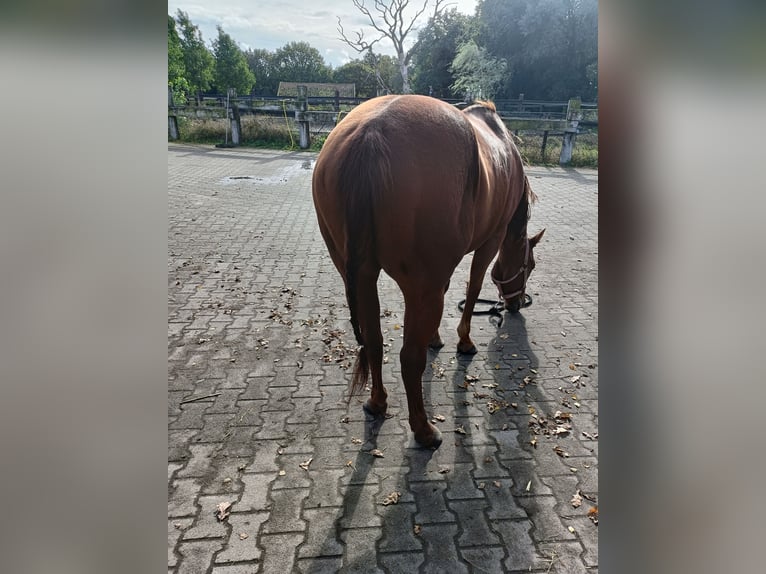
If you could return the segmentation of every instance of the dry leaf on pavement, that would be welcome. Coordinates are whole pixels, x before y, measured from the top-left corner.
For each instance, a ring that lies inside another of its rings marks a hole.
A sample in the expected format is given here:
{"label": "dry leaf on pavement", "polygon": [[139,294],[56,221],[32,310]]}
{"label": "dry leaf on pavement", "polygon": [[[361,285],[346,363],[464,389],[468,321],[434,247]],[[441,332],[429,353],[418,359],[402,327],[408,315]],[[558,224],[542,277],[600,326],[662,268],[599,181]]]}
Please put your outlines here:
{"label": "dry leaf on pavement", "polygon": [[313,460],[313,457],[310,458],[302,463],[299,464],[300,468],[301,468],[307,471],[309,467],[309,466]]}
{"label": "dry leaf on pavement", "polygon": [[216,517],[219,521],[223,521],[229,516],[232,505],[231,502],[222,502],[217,505],[215,513]]}
{"label": "dry leaf on pavement", "polygon": [[396,491],[389,493],[385,498],[382,503],[385,506],[393,504],[397,504],[402,493]]}

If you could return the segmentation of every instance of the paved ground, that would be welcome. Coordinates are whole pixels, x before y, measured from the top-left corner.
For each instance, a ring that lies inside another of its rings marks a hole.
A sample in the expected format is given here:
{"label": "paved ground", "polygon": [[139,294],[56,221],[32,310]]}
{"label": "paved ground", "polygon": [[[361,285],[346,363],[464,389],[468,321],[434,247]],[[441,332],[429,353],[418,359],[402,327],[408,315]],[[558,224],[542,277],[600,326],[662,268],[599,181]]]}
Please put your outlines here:
{"label": "paved ground", "polygon": [[[540,200],[531,213],[530,234],[545,226],[547,232],[536,252],[537,267],[529,283],[535,304],[501,323],[487,316],[474,316],[472,335],[480,352],[470,360],[456,357],[458,302],[462,298],[471,256],[460,265],[447,294],[441,332],[447,346],[430,356],[424,379],[426,407],[444,433],[445,443],[436,452],[417,449],[410,434],[398,356],[402,339],[403,299],[387,276],[380,281],[387,360],[384,366],[392,417],[375,430],[365,420],[360,400],[345,403],[353,343],[341,281],[326,253],[316,223],[310,191],[314,154],[169,145],[168,504],[168,572],[215,574],[310,572],[596,572],[598,527],[588,515],[598,493],[597,308],[597,171],[530,168],[530,179]],[[220,502],[232,502],[230,516],[220,523],[213,513]],[[481,297],[496,298],[495,289],[487,279]],[[383,504],[392,492],[401,493],[396,504]],[[373,447],[383,452],[382,459],[368,453]]]}

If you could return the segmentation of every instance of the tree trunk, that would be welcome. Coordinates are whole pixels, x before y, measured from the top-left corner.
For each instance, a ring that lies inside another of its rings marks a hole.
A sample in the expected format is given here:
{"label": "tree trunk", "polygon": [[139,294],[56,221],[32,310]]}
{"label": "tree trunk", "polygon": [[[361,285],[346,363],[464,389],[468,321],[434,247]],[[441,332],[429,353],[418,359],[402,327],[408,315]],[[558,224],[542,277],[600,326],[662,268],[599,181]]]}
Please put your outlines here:
{"label": "tree trunk", "polygon": [[409,81],[408,72],[408,67],[406,63],[405,56],[402,52],[398,54],[399,66],[403,84],[402,85],[402,94],[409,94],[412,92]]}

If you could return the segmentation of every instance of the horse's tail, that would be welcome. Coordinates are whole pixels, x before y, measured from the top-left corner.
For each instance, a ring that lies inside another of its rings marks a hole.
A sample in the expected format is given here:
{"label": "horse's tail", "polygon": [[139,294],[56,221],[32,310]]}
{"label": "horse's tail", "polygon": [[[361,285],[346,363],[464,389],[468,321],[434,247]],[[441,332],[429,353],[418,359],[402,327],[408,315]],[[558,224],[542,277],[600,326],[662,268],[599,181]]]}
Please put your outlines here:
{"label": "horse's tail", "polygon": [[[370,370],[363,330],[359,321],[359,290],[370,287],[359,283],[359,270],[362,265],[377,265],[376,240],[374,217],[375,207],[391,180],[388,145],[379,128],[369,125],[353,134],[347,148],[348,152],[340,167],[340,197],[345,199],[346,249],[346,292],[352,326],[359,349],[354,369],[349,399],[363,389],[368,379]],[[373,290],[378,287],[373,283]]]}

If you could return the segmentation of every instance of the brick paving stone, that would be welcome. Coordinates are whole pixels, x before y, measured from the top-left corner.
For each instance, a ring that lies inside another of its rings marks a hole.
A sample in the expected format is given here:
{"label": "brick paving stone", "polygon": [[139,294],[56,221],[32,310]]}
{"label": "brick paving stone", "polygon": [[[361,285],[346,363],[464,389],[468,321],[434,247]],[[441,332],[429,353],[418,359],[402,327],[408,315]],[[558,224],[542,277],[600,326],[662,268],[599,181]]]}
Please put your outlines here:
{"label": "brick paving stone", "polygon": [[502,572],[503,568],[502,564],[505,557],[505,551],[503,547],[482,546],[471,548],[460,548],[459,552],[462,559],[469,564],[472,572]]}
{"label": "brick paving stone", "polygon": [[267,535],[262,536],[260,542],[264,549],[262,560],[262,573],[283,573],[292,572],[295,564],[297,547],[304,540],[304,534],[290,533]]}
{"label": "brick paving stone", "polygon": [[[368,422],[361,408],[364,397],[348,398],[351,355],[339,362],[322,358],[338,340],[327,336],[335,328],[347,349],[355,349],[343,287],[319,233],[310,193],[314,154],[168,144],[168,569],[175,574],[200,571],[222,574],[286,572],[526,572],[596,572],[598,528],[587,519],[588,502],[576,510],[569,504],[574,488],[598,496],[598,318],[597,171],[530,167],[527,175],[540,200],[532,208],[530,232],[548,228],[535,253],[537,267],[528,284],[535,303],[517,315],[473,318],[472,335],[480,352],[472,357],[456,356],[458,313],[472,257],[464,257],[450,283],[440,332],[446,347],[429,353],[422,387],[427,413],[443,415],[444,444],[436,451],[423,451],[411,438],[399,358],[402,342],[403,299],[395,283],[383,273],[379,282],[385,350],[384,379],[389,395],[389,418],[381,425]],[[540,434],[533,448],[528,404],[551,422],[555,410],[571,412],[572,433],[555,439]],[[209,507],[220,498],[236,501],[226,522],[217,523]],[[489,414],[489,398],[518,403]],[[402,493],[398,505],[382,506],[382,499],[394,489]],[[486,279],[480,297],[496,298],[495,287]],[[459,388],[467,373],[480,377],[468,390]],[[563,459],[552,450],[557,443],[571,455]],[[385,458],[373,458],[371,448],[381,448]],[[452,432],[459,423],[465,426],[465,436]],[[312,457],[308,472],[297,465]],[[181,404],[186,399],[216,394],[198,401]]]}
{"label": "brick paving stone", "polygon": [[459,573],[469,573],[469,567],[460,560],[455,542],[455,538],[459,529],[457,524],[430,524],[423,525],[420,537],[424,540],[425,562],[422,571],[429,574],[440,574],[444,572]]}
{"label": "brick paving stone", "polygon": [[176,572],[178,574],[198,574],[201,572],[205,572],[212,566],[215,553],[219,551],[222,547],[223,543],[219,538],[214,540],[201,540],[186,542],[182,542],[179,546],[179,552],[181,556]]}
{"label": "brick paving stone", "polygon": [[197,513],[197,509],[195,501],[200,492],[202,485],[201,480],[194,478],[187,479],[177,479],[173,480],[168,502],[168,517],[174,518],[177,517],[192,516]]}
{"label": "brick paving stone", "polygon": [[380,535],[380,529],[376,528],[349,528],[341,532],[341,537],[345,546],[344,562],[340,572],[349,574],[353,573],[358,574],[375,573],[384,574],[383,570],[377,566],[377,560],[376,543]]}
{"label": "brick paving stone", "polygon": [[272,534],[305,531],[306,527],[305,521],[300,517],[301,513],[301,504],[308,494],[308,489],[300,488],[302,489],[272,490],[270,496],[272,502],[269,519],[264,525],[263,532],[266,534]]}
{"label": "brick paving stone", "polygon": [[223,550],[216,555],[215,564],[225,564],[230,562],[259,561],[262,555],[262,551],[258,544],[261,525],[268,519],[268,512],[249,513],[233,513],[226,519],[230,527],[227,541]]}
{"label": "brick paving stone", "polygon": [[390,574],[415,574],[419,572],[424,560],[424,556],[422,552],[408,552],[404,553],[400,552],[392,553],[387,553],[383,552],[378,554],[378,561],[384,571]]}
{"label": "brick paving stone", "polygon": [[177,563],[177,556],[175,552],[175,548],[180,539],[183,529],[188,528],[194,520],[190,518],[182,519],[176,518],[174,519],[168,519],[168,567],[171,568],[175,567]]}

